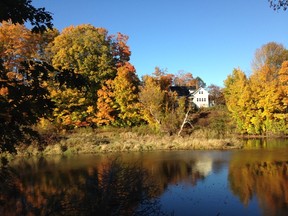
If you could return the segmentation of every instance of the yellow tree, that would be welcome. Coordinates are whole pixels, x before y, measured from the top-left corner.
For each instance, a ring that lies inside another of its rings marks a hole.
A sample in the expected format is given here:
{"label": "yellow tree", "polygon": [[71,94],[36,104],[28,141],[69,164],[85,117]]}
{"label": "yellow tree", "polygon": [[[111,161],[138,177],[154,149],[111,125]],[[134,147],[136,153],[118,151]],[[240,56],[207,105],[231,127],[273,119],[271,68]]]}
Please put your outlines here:
{"label": "yellow tree", "polygon": [[238,128],[241,133],[245,132],[245,110],[247,99],[245,96],[248,96],[249,94],[242,95],[243,91],[245,91],[246,92],[250,90],[247,88],[247,78],[243,71],[239,69],[234,69],[231,75],[230,74],[224,82],[225,87],[224,90],[224,95],[227,107],[236,123]]}
{"label": "yellow tree", "polygon": [[[104,85],[109,88],[106,81],[110,79],[113,80],[116,76],[117,72],[117,68],[121,66],[129,60],[130,54],[129,48],[126,44],[128,37],[119,33],[117,36],[109,35],[106,29],[102,28],[97,28],[91,25],[85,24],[74,27],[74,26],[65,28],[61,34],[57,36],[50,46],[50,51],[52,55],[52,65],[58,69],[71,71],[82,76],[85,80],[85,84],[76,89],[62,89],[63,94],[69,94],[71,98],[82,98],[86,101],[81,101],[67,112],[67,109],[60,109],[59,112],[55,113],[56,117],[72,113],[78,112],[71,124],[78,122],[85,122],[91,125],[95,124],[95,112],[97,112],[97,99],[99,95],[103,95],[106,90],[102,88],[102,92],[97,92]],[[53,98],[56,103],[60,107],[63,102],[61,95],[61,91],[59,94],[55,94]]]}
{"label": "yellow tree", "polygon": [[139,98],[142,104],[142,111],[144,119],[148,122],[151,127],[163,132],[174,133],[179,129],[184,118],[187,106],[186,105],[186,98],[178,98],[177,93],[170,91],[169,87],[171,87],[173,75],[166,74],[162,71],[159,72],[159,68],[155,68],[154,76],[147,76],[149,75],[143,77],[143,84],[140,88]]}
{"label": "yellow tree", "polygon": [[285,120],[285,114],[287,105],[285,105],[285,98],[287,98],[287,93],[285,97],[285,89],[283,89],[283,82],[280,80],[284,77],[280,74],[285,73],[285,64],[283,64],[288,58],[288,52],[282,44],[278,44],[274,42],[269,43],[264,45],[256,51],[253,63],[253,73],[250,78],[250,86],[252,90],[252,99],[256,105],[256,107],[251,114],[253,116],[251,120],[253,126],[249,132],[252,133],[254,128],[254,133],[260,134],[265,133],[274,133],[285,132],[287,129],[287,120]]}
{"label": "yellow tree", "polygon": [[280,87],[282,91],[283,95],[283,100],[284,110],[285,108],[287,112],[288,102],[288,61],[284,61],[280,70],[279,71],[279,81]]}
{"label": "yellow tree", "polygon": [[152,126],[159,128],[161,124],[161,121],[163,117],[163,108],[165,93],[157,82],[153,77],[147,75],[143,77],[143,86],[140,87],[140,91],[139,98],[142,104],[143,104],[143,108],[142,110],[144,119]]}
{"label": "yellow tree", "polygon": [[140,80],[136,74],[135,68],[131,64],[127,62],[122,66],[118,68],[116,77],[113,81],[113,86],[115,102],[117,107],[118,117],[118,124],[122,126],[133,126],[138,124],[141,122],[140,107],[139,96],[138,98]]}
{"label": "yellow tree", "polygon": [[261,126],[259,130],[254,133],[260,134],[264,133],[275,132],[275,124],[278,124],[279,120],[279,114],[283,112],[282,94],[282,90],[280,86],[279,87],[279,82],[277,78],[276,79],[271,69],[267,66],[262,67],[262,69],[253,74],[250,78],[250,84],[253,94],[253,99],[256,105],[256,109],[254,111],[254,116],[252,120],[256,122]]}
{"label": "yellow tree", "polygon": [[102,28],[97,28],[91,25],[87,24],[76,26],[77,27],[72,26],[65,28],[59,36],[55,38],[51,47],[51,51],[53,55],[52,60],[52,65],[56,68],[67,69],[72,70],[76,73],[81,74],[89,78],[92,82],[98,83],[104,79],[110,78],[115,76],[116,72],[115,67],[113,60],[111,39],[108,37],[108,33],[106,29]]}
{"label": "yellow tree", "polygon": [[280,122],[283,122],[283,127],[284,133],[288,134],[288,61],[284,61],[280,70],[279,71],[279,90],[281,90],[281,94],[280,98],[282,107],[282,113],[275,114],[275,115],[279,120],[280,118]]}
{"label": "yellow tree", "polygon": [[114,80],[107,80],[100,90],[98,90],[98,98],[97,105],[98,111],[96,120],[97,124],[102,125],[133,126],[140,123],[142,119],[140,113],[140,104],[138,95],[139,91],[139,85],[140,81],[135,72],[135,69],[130,63],[126,62],[125,64],[117,69],[117,74]]}

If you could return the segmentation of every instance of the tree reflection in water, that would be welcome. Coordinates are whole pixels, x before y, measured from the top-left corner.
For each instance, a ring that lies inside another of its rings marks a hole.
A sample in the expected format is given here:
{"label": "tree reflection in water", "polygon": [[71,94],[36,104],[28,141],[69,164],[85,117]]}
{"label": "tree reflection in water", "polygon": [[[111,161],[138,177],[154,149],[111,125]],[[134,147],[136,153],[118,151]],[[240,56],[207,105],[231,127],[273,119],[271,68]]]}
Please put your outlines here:
{"label": "tree reflection in water", "polygon": [[114,160],[108,164],[96,167],[90,167],[85,170],[81,169],[62,172],[58,169],[56,164],[47,166],[45,159],[40,159],[36,165],[37,173],[31,171],[31,165],[24,163],[13,168],[7,166],[0,169],[0,215],[93,215],[157,215],[161,214],[158,200],[154,197],[157,195],[157,188],[149,178],[146,171],[140,166],[132,166],[122,163],[118,160]]}
{"label": "tree reflection in water", "polygon": [[239,164],[234,161],[234,163],[232,162],[229,169],[229,175],[230,187],[233,193],[238,196],[243,204],[247,206],[254,196],[257,196],[258,201],[264,215],[287,215],[288,211],[288,161],[256,161],[248,163],[243,163]]}
{"label": "tree reflection in water", "polygon": [[[20,160],[20,162],[10,163],[11,167],[1,167],[0,172],[0,215],[112,215],[151,215],[164,214],[160,211],[165,211],[169,214],[182,215],[196,214],[201,215],[215,215],[219,212],[228,215],[259,215],[261,210],[263,215],[288,215],[288,163],[287,158],[288,148],[282,148],[229,151],[220,151],[158,152],[143,154],[130,153],[119,156],[112,155],[86,156],[66,158],[56,158],[32,160]],[[119,160],[110,160],[115,157]]]}

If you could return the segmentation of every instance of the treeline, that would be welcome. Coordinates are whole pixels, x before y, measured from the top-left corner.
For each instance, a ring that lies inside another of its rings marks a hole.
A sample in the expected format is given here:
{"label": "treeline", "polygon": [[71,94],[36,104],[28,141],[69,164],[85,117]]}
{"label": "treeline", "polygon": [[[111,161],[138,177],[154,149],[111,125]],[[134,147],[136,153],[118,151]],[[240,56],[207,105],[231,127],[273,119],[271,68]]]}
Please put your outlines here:
{"label": "treeline", "polygon": [[239,132],[243,134],[270,135],[288,135],[288,51],[283,45],[273,42],[264,45],[256,51],[254,59],[252,63],[252,74],[248,78],[245,73],[240,69],[234,69],[233,73],[227,77],[227,78],[224,82],[225,87],[224,92],[226,104],[237,126]]}
{"label": "treeline", "polygon": [[131,127],[146,124],[155,131],[174,133],[181,125],[185,114],[191,107],[186,98],[179,98],[175,92],[171,92],[169,88],[173,85],[204,86],[205,84],[202,79],[198,77],[194,78],[191,73],[180,73],[176,75],[169,74],[156,67],[153,74],[145,76],[140,80],[133,65],[129,62],[131,53],[130,49],[127,44],[128,36],[119,33],[115,35],[109,35],[107,30],[103,28],[97,28],[91,25],[83,25],[67,27],[61,33],[56,29],[49,29],[41,33],[32,32],[23,25],[4,21],[0,27],[0,57],[1,61],[0,86],[0,124],[2,130],[0,135],[1,151],[15,151],[14,144],[20,140],[24,142],[34,139],[36,133],[30,127],[41,122],[44,127],[48,120],[59,130],[65,130],[83,126],[96,127],[108,125],[120,127]]}
{"label": "treeline", "polygon": [[[194,78],[191,73],[170,74],[156,67],[153,75],[145,75],[141,79],[136,75],[136,70],[130,61],[131,50],[127,44],[128,36],[122,34],[110,35],[106,29],[84,24],[65,28],[61,33],[56,29],[48,29],[42,32],[34,32],[28,29],[23,25],[4,20],[0,26],[0,151],[16,152],[15,145],[20,141],[25,144],[38,137],[32,126],[38,125],[47,126],[47,122],[53,125],[58,131],[88,126],[94,128],[105,126],[124,127],[131,127],[146,125],[154,131],[172,134],[178,132],[188,113],[192,113],[193,109],[191,102],[188,98],[178,96],[176,92],[170,91],[171,85],[205,87],[205,82],[199,77]],[[268,43],[256,52],[253,64],[253,73],[249,78],[238,68],[224,81],[225,89],[215,85],[209,85],[210,100],[216,105],[226,105],[237,126],[238,132],[245,134],[267,135],[288,133],[287,101],[288,63],[288,52],[281,44],[273,43]],[[221,125],[228,125],[229,120],[226,115],[224,119],[218,119]],[[220,127],[215,123],[214,125],[218,132]]]}

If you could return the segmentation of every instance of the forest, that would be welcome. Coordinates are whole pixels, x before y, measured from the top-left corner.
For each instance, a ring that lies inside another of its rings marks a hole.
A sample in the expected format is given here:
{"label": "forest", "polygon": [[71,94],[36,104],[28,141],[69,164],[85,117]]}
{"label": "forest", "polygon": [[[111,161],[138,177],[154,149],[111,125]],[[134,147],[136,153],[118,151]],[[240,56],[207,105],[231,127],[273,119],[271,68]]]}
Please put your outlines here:
{"label": "forest", "polygon": [[[247,135],[279,135],[284,136],[288,134],[288,50],[281,44],[270,42],[264,45],[255,52],[252,68],[252,73],[249,77],[239,68],[234,69],[224,82],[224,88],[211,84],[207,88],[214,106],[206,110],[194,108],[187,98],[178,96],[176,92],[170,91],[170,86],[187,86],[206,87],[205,82],[199,77],[195,77],[190,73],[171,74],[164,70],[156,67],[152,75],[146,75],[140,78],[137,76],[136,69],[130,62],[131,51],[128,45],[128,36],[121,33],[112,35],[104,28],[98,28],[88,24],[67,27],[61,32],[52,27],[50,13],[45,13],[46,18],[50,21],[43,25],[35,25],[31,32],[22,22],[1,16],[0,36],[0,152],[16,152],[17,143],[27,143],[40,138],[37,128],[54,127],[58,132],[70,131],[76,128],[87,127],[94,129],[103,127],[128,128],[146,126],[156,133],[176,134],[186,122],[192,131],[196,129],[198,119],[214,112],[214,116],[210,123],[204,123],[200,126],[212,127],[221,134],[227,127],[236,134]],[[283,6],[274,4],[275,9]],[[32,20],[31,24],[40,22]]]}

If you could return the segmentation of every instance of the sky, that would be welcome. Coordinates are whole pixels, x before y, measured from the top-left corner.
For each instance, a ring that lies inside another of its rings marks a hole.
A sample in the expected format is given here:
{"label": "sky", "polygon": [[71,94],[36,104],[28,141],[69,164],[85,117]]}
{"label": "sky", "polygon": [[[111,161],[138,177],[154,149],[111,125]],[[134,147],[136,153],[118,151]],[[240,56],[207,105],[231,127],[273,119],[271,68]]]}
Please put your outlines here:
{"label": "sky", "polygon": [[36,7],[44,7],[53,14],[53,24],[60,32],[66,27],[73,25],[90,24],[96,27],[102,27],[108,30],[109,34],[115,34],[119,32],[129,36],[128,44],[132,52],[130,62],[135,66],[139,79],[144,75],[151,75],[157,66],[168,73],[176,74],[180,72],[192,73],[194,77],[200,77],[207,85],[214,84],[221,86],[228,75],[232,73],[234,68],[240,68],[249,76],[251,72],[251,65],[256,49],[272,41],[282,44],[288,49],[288,11],[275,11],[269,7],[268,0],[80,0],[33,0],[32,4]]}

